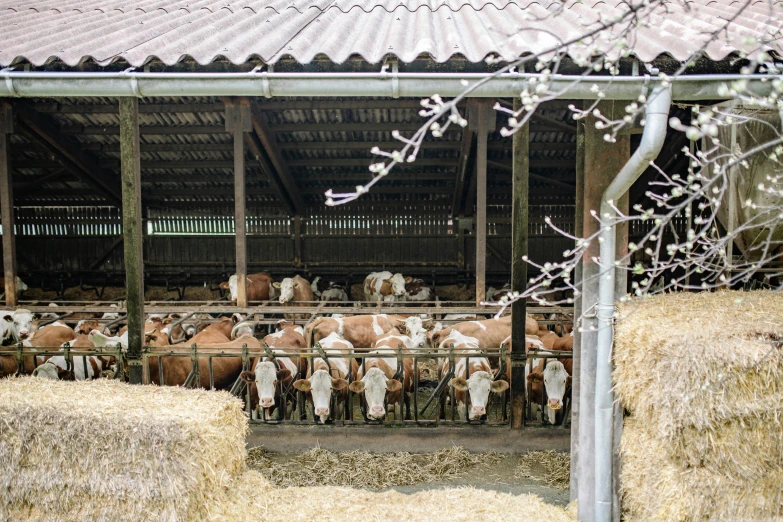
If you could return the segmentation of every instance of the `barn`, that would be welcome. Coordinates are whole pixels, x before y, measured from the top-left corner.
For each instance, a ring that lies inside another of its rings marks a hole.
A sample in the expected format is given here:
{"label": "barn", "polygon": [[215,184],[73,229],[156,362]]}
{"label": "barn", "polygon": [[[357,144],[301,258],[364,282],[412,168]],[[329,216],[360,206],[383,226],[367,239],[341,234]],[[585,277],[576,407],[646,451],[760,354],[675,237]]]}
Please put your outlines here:
{"label": "barn", "polygon": [[[602,327],[615,308],[584,314],[600,296],[624,295],[629,283],[626,269],[604,284],[596,257],[628,252],[628,244],[648,234],[652,222],[618,226],[587,252],[574,278],[589,281],[581,292],[518,300],[509,306],[493,340],[478,346],[493,380],[509,383],[474,414],[451,381],[471,375],[464,347],[432,345],[432,334],[415,346],[393,338],[385,345],[390,375],[406,387],[396,405],[380,401],[389,414],[376,418],[356,382],[377,363],[369,345],[327,345],[329,324],[366,320],[377,337],[398,326],[415,338],[418,328],[445,332],[467,318],[490,321],[500,307],[481,304],[521,291],[582,238],[600,232],[594,214],[612,193],[624,213],[648,199],[651,180],[688,169],[686,150],[700,147],[666,125],[671,116],[687,122],[694,104],[715,104],[727,99],[725,84],[741,79],[762,96],[772,88],[765,78],[745,75],[747,39],[775,26],[758,1],[742,10],[727,0],[696,2],[700,32],[668,15],[667,39],[646,26],[632,51],[618,58],[610,42],[597,44],[613,65],[591,71],[576,48],[567,47],[533,115],[512,137],[505,130],[510,112],[521,109],[520,92],[542,78],[535,61],[507,67],[520,57],[546,55],[601,10],[618,11],[599,2],[548,5],[488,0],[337,2],[121,2],[101,0],[84,3],[37,1],[26,7],[0,0],[0,18],[7,30],[0,46],[0,195],[5,308],[40,315],[39,328],[58,321],[71,327],[95,319],[107,340],[99,355],[120,360],[115,377],[131,382],[225,389],[243,400],[253,429],[249,440],[308,440],[301,425],[318,426],[318,440],[343,439],[348,425],[363,448],[458,440],[481,448],[570,450],[582,460],[572,467],[572,498],[576,498],[579,469],[587,479],[579,488],[580,501],[619,513],[616,490],[595,491],[591,469],[612,484],[612,438],[595,440],[595,424],[612,427],[610,362],[611,328]],[[586,329],[573,331],[572,350],[557,355],[571,373],[556,410],[549,389],[533,380],[535,356],[552,358],[550,342],[530,349],[524,325],[527,313],[537,320],[540,336],[568,336],[576,316]],[[323,417],[305,398],[316,363],[346,383],[327,399]],[[653,99],[645,114],[608,142],[593,110],[617,120],[641,93]],[[409,286],[407,300],[374,299],[365,284],[370,273],[401,274]],[[5,344],[3,373],[30,372],[39,362],[19,339]],[[274,381],[271,408],[259,406],[261,378],[255,367],[263,359],[290,377]],[[454,98],[457,118],[443,129],[426,125],[429,108]],[[283,319],[302,327],[303,344],[275,345],[272,337]],[[708,29],[719,31],[725,10],[735,10],[740,29],[726,28],[726,39],[698,48]],[[305,293],[282,301],[275,286],[297,276],[306,280]],[[336,301],[321,300],[309,287],[317,278],[346,294]],[[90,350],[65,354],[68,369],[87,375]],[[395,150],[416,151],[415,162],[402,158],[383,176]],[[683,217],[672,222],[671,235],[683,236],[692,224]],[[191,342],[205,330],[228,329],[215,341]],[[388,438],[387,426],[404,426],[399,440]],[[59,342],[39,353],[60,356]],[[165,369],[186,365],[183,375]],[[561,8],[558,19],[541,22]],[[587,110],[577,122],[573,111]]]}

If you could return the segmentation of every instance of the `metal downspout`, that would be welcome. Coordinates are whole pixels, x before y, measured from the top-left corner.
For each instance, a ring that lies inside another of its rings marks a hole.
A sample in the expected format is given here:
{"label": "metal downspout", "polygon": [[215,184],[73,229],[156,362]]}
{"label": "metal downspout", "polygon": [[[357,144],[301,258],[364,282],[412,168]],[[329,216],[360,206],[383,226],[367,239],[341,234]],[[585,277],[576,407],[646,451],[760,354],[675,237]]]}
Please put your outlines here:
{"label": "metal downspout", "polygon": [[649,165],[659,154],[665,140],[672,97],[671,87],[658,85],[650,95],[646,111],[646,121],[640,145],[603,194],[600,210],[602,225],[600,248],[601,271],[598,284],[599,301],[597,306],[598,326],[596,353],[597,359],[595,394],[595,522],[608,522],[612,520],[613,407],[614,397],[612,389],[612,360],[613,322],[615,311],[615,299],[616,229],[613,221],[615,214],[612,203],[624,195]]}

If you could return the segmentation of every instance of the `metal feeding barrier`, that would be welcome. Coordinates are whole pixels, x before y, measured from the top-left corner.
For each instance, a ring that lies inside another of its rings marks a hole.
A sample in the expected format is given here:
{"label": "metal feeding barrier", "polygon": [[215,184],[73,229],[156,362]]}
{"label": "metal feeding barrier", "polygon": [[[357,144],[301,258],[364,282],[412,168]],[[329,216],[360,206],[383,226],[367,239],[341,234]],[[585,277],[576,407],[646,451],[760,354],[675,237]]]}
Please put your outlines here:
{"label": "metal feeding barrier", "polygon": [[[314,358],[323,359],[334,377],[335,359],[345,359],[349,370],[345,376],[349,385],[356,380],[357,370],[362,367],[362,374],[368,358],[387,358],[396,360],[395,378],[405,385],[404,359],[412,359],[411,387],[407,398],[402,389],[397,408],[385,401],[386,417],[382,420],[371,420],[367,413],[363,393],[354,393],[348,387],[343,394],[333,391],[330,402],[330,418],[327,424],[340,426],[365,424],[402,425],[480,424],[501,425],[508,424],[508,407],[507,390],[488,402],[485,415],[479,420],[470,420],[468,400],[459,411],[454,388],[448,384],[456,375],[455,368],[460,359],[488,358],[492,366],[491,379],[505,379],[505,370],[509,353],[506,347],[474,351],[417,349],[406,350],[401,347],[376,353],[360,349],[338,353],[333,350],[326,350],[316,343],[312,350],[302,349],[275,349],[264,345],[260,348],[221,348],[199,347],[193,343],[188,349],[146,346],[142,351],[144,383],[166,384],[163,367],[167,358],[185,358],[190,360],[190,371],[181,386],[226,390],[244,400],[252,423],[275,424],[317,424],[316,416],[312,408],[308,411],[306,393],[293,388],[293,382],[306,376],[298,369],[287,384],[279,380],[271,418],[267,414],[267,410],[259,406],[256,412],[251,411],[251,387],[239,377],[216,387],[212,361],[217,358],[234,358],[237,370],[249,371],[256,358],[268,360],[280,367],[277,358],[286,357],[303,360],[310,364]],[[435,368],[441,368],[440,360],[449,362],[449,371],[432,374]],[[424,379],[419,374],[424,360],[430,373]],[[469,379],[470,364],[465,364],[464,379]],[[157,374],[149,364],[153,358],[157,364]],[[209,373],[208,379],[201,379],[204,366]],[[446,413],[446,400],[450,405]]]}

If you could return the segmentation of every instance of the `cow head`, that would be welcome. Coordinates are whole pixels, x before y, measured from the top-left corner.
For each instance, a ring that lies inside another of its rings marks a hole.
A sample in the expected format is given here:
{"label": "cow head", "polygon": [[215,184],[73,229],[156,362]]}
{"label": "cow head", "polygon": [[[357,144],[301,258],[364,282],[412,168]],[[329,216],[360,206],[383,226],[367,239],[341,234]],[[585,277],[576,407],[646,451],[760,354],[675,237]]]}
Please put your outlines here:
{"label": "cow head", "polygon": [[299,281],[292,278],[285,278],[280,282],[276,282],[271,285],[280,291],[279,301],[282,304],[288,303],[294,300],[295,291],[301,284]]}
{"label": "cow head", "polygon": [[236,274],[229,276],[229,281],[220,284],[221,290],[229,290],[229,299],[232,301],[236,301],[238,298],[238,279]]}
{"label": "cow head", "polygon": [[471,404],[469,415],[470,420],[479,420],[481,416],[486,414],[486,408],[488,401],[490,391],[494,393],[502,393],[510,386],[506,380],[493,380],[489,372],[485,371],[474,371],[467,380],[463,377],[454,377],[449,383],[449,385],[460,391],[467,391]]}
{"label": "cow head", "polygon": [[75,327],[74,331],[76,335],[85,334],[89,334],[92,330],[101,328],[98,321],[90,319],[91,320],[80,320]]}
{"label": "cow head", "polygon": [[321,279],[320,276],[316,276],[318,277],[315,277],[310,285],[314,295],[315,296],[319,298],[321,297],[321,290],[319,290],[319,283]]}
{"label": "cow head", "polygon": [[255,329],[255,323],[251,320],[247,320],[236,323],[232,329],[230,337],[232,340],[243,336],[248,335],[253,336]]}
{"label": "cow head", "polygon": [[558,410],[562,407],[564,394],[571,378],[560,361],[550,361],[546,366],[543,375],[543,379],[548,399],[548,407],[553,410]]}
{"label": "cow head", "polygon": [[32,376],[39,378],[53,380],[66,380],[70,381],[75,380],[73,372],[59,367],[54,363],[47,361],[33,370]]}
{"label": "cow head", "polygon": [[[10,335],[15,342],[23,341],[29,338],[33,331],[33,324],[35,317],[29,310],[23,309],[18,309],[11,314],[11,320]],[[5,318],[8,322],[8,315],[6,314]]]}
{"label": "cow head", "polygon": [[92,330],[88,336],[88,340],[93,343],[97,347],[107,347],[114,348],[118,344],[120,344],[123,352],[126,352],[128,348],[128,335],[127,331],[121,336],[116,336],[110,337],[97,330]]}
{"label": "cow head", "polygon": [[391,287],[392,295],[400,297],[406,295],[406,291],[405,287],[408,282],[412,281],[411,277],[404,278],[401,273],[397,273],[392,276],[388,281]]}
{"label": "cow head", "polygon": [[12,312],[0,311],[0,345],[7,338],[11,338],[11,330],[13,323],[13,319]]}
{"label": "cow head", "polygon": [[399,380],[393,379],[388,379],[383,371],[377,367],[373,367],[368,370],[361,380],[355,381],[349,385],[349,389],[355,393],[364,393],[367,406],[367,415],[370,420],[382,420],[385,416],[386,412],[384,407],[385,401],[386,391],[397,391],[401,389],[402,385]]}
{"label": "cow head", "polygon": [[274,405],[274,401],[279,382],[284,381],[291,378],[291,372],[286,368],[278,369],[274,362],[268,361],[258,362],[255,368],[254,372],[245,371],[240,374],[241,379],[248,383],[255,383],[257,388],[259,399],[259,405],[264,408],[270,408]]}
{"label": "cow head", "polygon": [[309,379],[301,379],[294,382],[294,387],[298,390],[311,393],[315,415],[320,418],[321,423],[325,423],[329,416],[330,412],[330,401],[333,389],[335,391],[344,389],[348,386],[348,382],[342,378],[332,378],[326,370],[320,369],[314,372]]}

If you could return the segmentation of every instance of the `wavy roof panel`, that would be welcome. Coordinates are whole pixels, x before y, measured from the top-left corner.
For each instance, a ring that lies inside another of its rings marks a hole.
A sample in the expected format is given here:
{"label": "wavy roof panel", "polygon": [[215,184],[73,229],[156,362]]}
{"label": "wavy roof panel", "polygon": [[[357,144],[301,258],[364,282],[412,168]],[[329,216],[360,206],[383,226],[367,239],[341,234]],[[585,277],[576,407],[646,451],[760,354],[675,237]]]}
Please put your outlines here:
{"label": "wavy roof panel", "polygon": [[[391,54],[408,63],[425,54],[442,63],[457,54],[477,63],[493,53],[509,60],[524,54],[544,52],[563,42],[575,41],[602,22],[624,14],[628,4],[617,0],[592,0],[560,2],[556,0],[526,0],[515,2],[500,0],[270,0],[35,0],[27,2],[0,0],[0,25],[5,29],[0,45],[0,66],[28,61],[38,67],[57,59],[71,66],[90,60],[104,66],[120,59],[138,67],[155,58],[169,65],[190,59],[204,65],[222,57],[238,65],[256,57],[270,64],[289,56],[302,64],[324,55],[339,64],[357,55],[374,64]],[[783,55],[783,0],[692,0],[659,4],[631,34],[628,43],[637,57],[647,62],[665,53],[683,61],[700,52],[717,61],[736,51],[753,52],[764,41],[764,47]],[[621,27],[615,27],[596,42],[568,46],[573,57],[595,50],[614,57],[620,52],[617,44]],[[714,33],[720,36],[707,45]]]}

